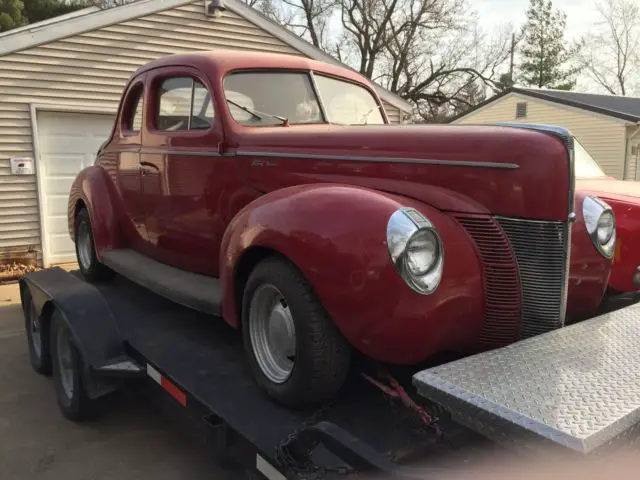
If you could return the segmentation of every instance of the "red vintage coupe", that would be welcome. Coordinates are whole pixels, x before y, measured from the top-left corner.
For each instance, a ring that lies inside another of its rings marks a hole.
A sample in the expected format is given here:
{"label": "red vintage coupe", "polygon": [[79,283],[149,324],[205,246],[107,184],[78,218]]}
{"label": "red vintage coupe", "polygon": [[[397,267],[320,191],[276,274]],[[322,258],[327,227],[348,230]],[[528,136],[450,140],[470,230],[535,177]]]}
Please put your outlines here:
{"label": "red vintage coupe", "polygon": [[617,239],[609,285],[612,294],[635,292],[640,291],[640,183],[636,181],[622,181],[606,175],[588,152],[579,142],[575,139],[576,151],[576,189],[586,195],[593,195],[607,202],[612,208],[616,218],[617,234]]}
{"label": "red vintage coupe", "polygon": [[354,352],[392,364],[416,364],[441,351],[470,352],[499,346],[564,326],[566,316],[598,308],[608,282],[615,237],[615,224],[610,208],[597,198],[574,192],[573,138],[565,132],[490,126],[392,126],[372,85],[353,71],[299,57],[260,53],[214,51],[176,55],[157,60],[138,70],[125,88],[112,134],[98,152],[97,161],[77,175],[69,197],[69,230],[75,242],[81,272],[90,282],[107,279],[118,273],[174,301],[222,318],[230,325],[241,329],[255,382],[272,398],[288,406],[301,406],[331,398],[343,384]]}

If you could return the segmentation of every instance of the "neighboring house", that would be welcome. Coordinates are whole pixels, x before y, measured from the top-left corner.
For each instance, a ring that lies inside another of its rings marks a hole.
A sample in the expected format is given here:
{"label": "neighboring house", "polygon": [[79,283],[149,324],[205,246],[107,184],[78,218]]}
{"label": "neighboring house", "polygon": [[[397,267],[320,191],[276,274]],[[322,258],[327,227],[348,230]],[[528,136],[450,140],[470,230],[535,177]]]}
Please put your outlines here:
{"label": "neighboring house", "polygon": [[638,161],[640,138],[640,98],[580,93],[556,90],[512,88],[483,102],[464,114],[454,119],[451,123],[466,124],[480,124],[502,122],[542,123],[560,126],[570,130],[592,155],[607,174],[618,179],[640,179]]}
{"label": "neighboring house", "polygon": [[[164,55],[188,51],[226,48],[294,54],[335,63],[334,59],[249,7],[241,0],[225,0],[226,11],[219,17],[205,14],[205,0],[143,0],[107,10],[90,8],[0,34],[0,263],[19,259],[36,260],[45,266],[76,260],[67,229],[67,196],[72,181],[78,171],[93,162],[96,150],[109,134],[122,90],[130,75],[144,63]],[[412,106],[396,95],[378,87],[378,92],[392,121],[399,122],[409,118]],[[11,158],[28,168],[30,159],[35,159],[33,174],[12,174]]]}

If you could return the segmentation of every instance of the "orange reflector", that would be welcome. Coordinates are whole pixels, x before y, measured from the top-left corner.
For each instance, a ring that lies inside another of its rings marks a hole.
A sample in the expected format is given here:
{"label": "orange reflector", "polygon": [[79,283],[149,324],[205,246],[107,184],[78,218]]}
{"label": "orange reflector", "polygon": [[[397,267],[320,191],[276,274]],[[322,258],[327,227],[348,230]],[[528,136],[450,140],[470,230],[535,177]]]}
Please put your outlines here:
{"label": "orange reflector", "polygon": [[151,378],[157,383],[179,403],[186,408],[187,402],[187,398],[185,393],[181,391],[178,387],[171,382],[165,377],[163,376],[154,368],[151,365],[147,364],[147,375]]}

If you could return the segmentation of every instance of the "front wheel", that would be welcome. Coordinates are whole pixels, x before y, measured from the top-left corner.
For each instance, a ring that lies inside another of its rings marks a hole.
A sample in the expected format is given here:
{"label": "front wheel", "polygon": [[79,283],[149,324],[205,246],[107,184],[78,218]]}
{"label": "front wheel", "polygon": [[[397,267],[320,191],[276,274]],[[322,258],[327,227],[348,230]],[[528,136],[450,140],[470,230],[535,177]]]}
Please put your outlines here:
{"label": "front wheel", "polygon": [[248,279],[243,296],[242,317],[244,343],[253,375],[260,388],[271,398],[277,402],[291,408],[300,408],[323,402],[333,397],[343,385],[350,366],[351,348],[339,331],[306,280],[292,264],[278,258],[269,258],[258,264]]}
{"label": "front wheel", "polygon": [[109,280],[113,278],[114,272],[103,264],[99,262],[96,253],[94,239],[89,214],[86,208],[82,208],[78,213],[75,220],[75,240],[76,254],[80,271],[85,279],[91,282]]}

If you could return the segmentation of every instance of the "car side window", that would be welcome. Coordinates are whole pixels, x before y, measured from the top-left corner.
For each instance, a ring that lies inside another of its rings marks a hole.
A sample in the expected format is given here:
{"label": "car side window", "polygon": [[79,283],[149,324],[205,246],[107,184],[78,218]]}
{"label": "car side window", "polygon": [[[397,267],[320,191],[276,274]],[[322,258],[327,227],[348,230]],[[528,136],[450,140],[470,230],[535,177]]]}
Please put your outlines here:
{"label": "car side window", "polygon": [[160,83],[158,91],[158,109],[156,113],[156,129],[164,131],[184,131],[204,129],[210,128],[213,123],[214,115],[213,106],[210,93],[202,83],[189,77],[175,77],[165,79]]}
{"label": "car side window", "polygon": [[142,86],[138,86],[129,96],[129,108],[125,111],[127,112],[124,124],[126,130],[130,132],[137,132],[141,131],[143,110],[143,95],[144,91]]}

